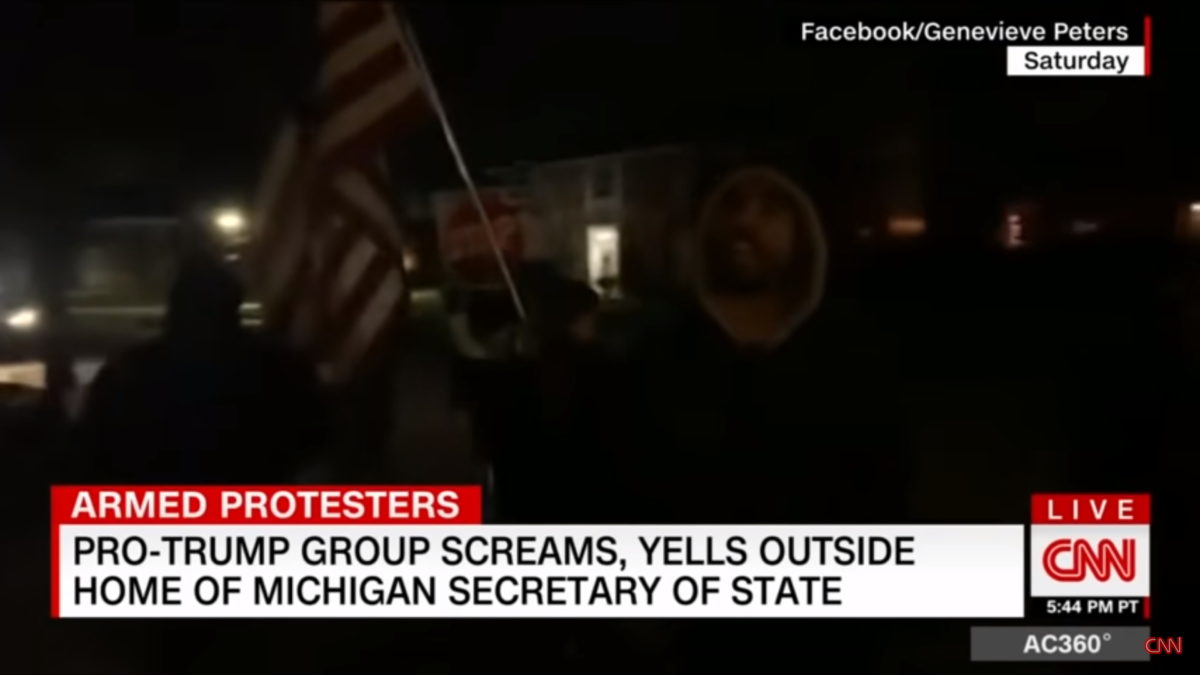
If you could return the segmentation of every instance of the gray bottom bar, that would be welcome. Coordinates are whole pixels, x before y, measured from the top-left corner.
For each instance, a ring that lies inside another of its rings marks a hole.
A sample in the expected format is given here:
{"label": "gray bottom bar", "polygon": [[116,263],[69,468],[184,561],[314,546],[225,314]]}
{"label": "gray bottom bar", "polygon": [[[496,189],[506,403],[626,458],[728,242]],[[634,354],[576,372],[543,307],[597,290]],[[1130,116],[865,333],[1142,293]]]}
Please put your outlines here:
{"label": "gray bottom bar", "polygon": [[1151,656],[1145,652],[1144,644],[1150,633],[1149,626],[1127,626],[1107,627],[1085,626],[973,626],[971,630],[971,661],[1149,661]]}

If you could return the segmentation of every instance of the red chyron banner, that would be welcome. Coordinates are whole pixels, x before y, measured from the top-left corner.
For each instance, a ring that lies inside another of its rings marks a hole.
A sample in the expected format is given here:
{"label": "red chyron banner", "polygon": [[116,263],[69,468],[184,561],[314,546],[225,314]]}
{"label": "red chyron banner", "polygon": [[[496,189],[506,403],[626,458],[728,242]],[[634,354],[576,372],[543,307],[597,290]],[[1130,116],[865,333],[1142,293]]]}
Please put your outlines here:
{"label": "red chyron banner", "polygon": [[478,524],[482,522],[481,487],[475,486],[285,486],[55,486],[51,488],[51,525],[56,533],[58,525],[85,524],[259,524]]}

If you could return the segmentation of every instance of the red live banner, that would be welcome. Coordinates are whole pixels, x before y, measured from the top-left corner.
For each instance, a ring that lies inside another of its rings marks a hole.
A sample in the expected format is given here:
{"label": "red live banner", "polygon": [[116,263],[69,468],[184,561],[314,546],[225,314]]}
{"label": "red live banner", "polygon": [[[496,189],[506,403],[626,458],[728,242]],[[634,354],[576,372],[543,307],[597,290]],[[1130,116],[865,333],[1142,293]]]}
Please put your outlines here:
{"label": "red live banner", "polygon": [[1088,524],[1129,525],[1148,525],[1150,521],[1150,494],[1100,493],[1062,493],[1046,494],[1032,495],[1031,523],[1037,525]]}

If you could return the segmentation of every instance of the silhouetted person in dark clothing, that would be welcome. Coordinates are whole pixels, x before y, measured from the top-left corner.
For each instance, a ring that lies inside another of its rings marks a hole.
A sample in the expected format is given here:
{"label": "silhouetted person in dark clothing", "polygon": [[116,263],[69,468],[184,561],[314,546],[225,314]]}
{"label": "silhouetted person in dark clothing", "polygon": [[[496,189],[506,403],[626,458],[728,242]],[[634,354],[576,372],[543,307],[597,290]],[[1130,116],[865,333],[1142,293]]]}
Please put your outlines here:
{"label": "silhouetted person in dark clothing", "polygon": [[531,522],[576,522],[589,520],[598,476],[597,454],[580,444],[580,436],[589,434],[597,401],[604,394],[595,388],[606,361],[595,337],[600,297],[586,282],[560,276],[547,282],[531,303],[534,308],[537,350],[535,363],[536,398],[530,417],[526,446],[510,459],[507,473],[509,481],[509,504],[514,506],[520,520]]}
{"label": "silhouetted person in dark clothing", "polygon": [[[580,364],[586,335],[592,328],[589,319],[599,303],[598,296],[585,283],[565,278],[552,267],[530,264],[519,269],[518,284],[529,315],[523,326],[517,323],[509,295],[501,293],[480,294],[465,303],[467,321],[459,323],[461,347],[457,365],[456,384],[460,404],[470,410],[477,451],[491,462],[501,519],[511,522],[562,522],[566,515],[561,509],[561,495],[551,495],[546,481],[562,482],[565,474],[574,473],[564,462],[573,449],[561,445],[572,408],[566,389],[573,387],[572,373]],[[492,340],[503,328],[519,326],[524,342],[523,349],[497,347],[511,343],[511,331],[501,340]]]}
{"label": "silhouetted person in dark clothing", "polygon": [[81,423],[81,441],[96,471],[104,480],[153,483],[205,483],[289,482],[300,464],[315,451],[325,435],[325,417],[313,371],[282,350],[271,346],[241,327],[239,314],[242,292],[236,280],[216,261],[195,258],[185,264],[171,293],[164,335],[107,363],[94,382]]}

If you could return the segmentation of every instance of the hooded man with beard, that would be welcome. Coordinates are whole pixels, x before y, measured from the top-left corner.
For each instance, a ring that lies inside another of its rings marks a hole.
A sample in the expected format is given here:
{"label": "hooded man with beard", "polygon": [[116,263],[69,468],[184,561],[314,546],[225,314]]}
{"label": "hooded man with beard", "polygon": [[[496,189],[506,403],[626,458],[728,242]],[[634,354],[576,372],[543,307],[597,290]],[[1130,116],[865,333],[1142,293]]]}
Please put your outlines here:
{"label": "hooded man with beard", "polygon": [[784,172],[760,164],[728,171],[706,194],[697,213],[694,296],[677,321],[638,350],[633,369],[624,462],[621,471],[633,492],[629,517],[646,522],[739,523],[895,522],[906,501],[906,461],[885,339],[845,302],[825,298],[829,251],[814,202]]}
{"label": "hooded man with beard", "polygon": [[[624,376],[622,411],[608,427],[619,435],[608,444],[616,449],[615,490],[609,522],[727,524],[903,523],[906,506],[908,458],[886,341],[849,303],[826,295],[830,251],[814,200],[783,172],[771,165],[749,165],[726,172],[705,192],[696,215],[693,293],[676,316],[635,350]],[[801,656],[809,661],[848,635],[865,636],[864,627],[806,621],[714,621],[662,624],[685,670],[708,669],[719,663],[743,667]]]}

